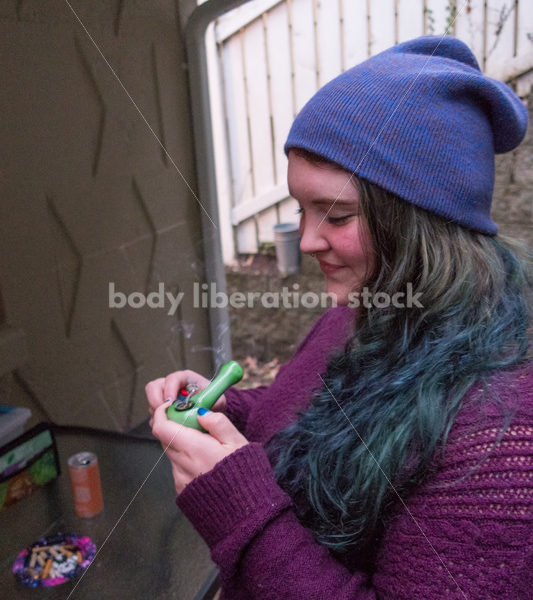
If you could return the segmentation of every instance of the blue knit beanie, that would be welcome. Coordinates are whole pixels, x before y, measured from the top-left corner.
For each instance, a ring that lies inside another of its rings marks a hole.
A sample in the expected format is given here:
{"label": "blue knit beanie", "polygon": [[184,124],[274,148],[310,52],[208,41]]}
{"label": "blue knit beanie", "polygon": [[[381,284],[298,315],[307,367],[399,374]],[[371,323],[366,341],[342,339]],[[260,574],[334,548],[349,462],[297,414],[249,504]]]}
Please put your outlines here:
{"label": "blue knit beanie", "polygon": [[528,113],[524,104],[506,84],[483,75],[473,54],[463,42],[453,37],[424,36],[395,46],[370,58],[332,80],[315,94],[296,117],[285,145],[286,154],[293,148],[301,148],[316,154],[420,207],[474,230],[493,235],[499,229],[489,216],[494,182],[494,153],[508,152],[519,145],[527,131]]}

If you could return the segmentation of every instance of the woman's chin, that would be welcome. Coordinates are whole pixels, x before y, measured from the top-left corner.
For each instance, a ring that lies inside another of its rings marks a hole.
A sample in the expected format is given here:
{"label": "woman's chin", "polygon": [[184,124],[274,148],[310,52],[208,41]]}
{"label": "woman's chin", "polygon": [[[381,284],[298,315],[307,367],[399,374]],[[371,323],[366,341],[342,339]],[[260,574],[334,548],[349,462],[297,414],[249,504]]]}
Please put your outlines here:
{"label": "woman's chin", "polygon": [[348,285],[326,279],[326,292],[331,295],[333,306],[336,299],[336,306],[345,306],[349,305],[353,306],[354,298],[357,298],[361,292],[357,292],[356,290],[361,290],[363,285],[359,279],[352,284]]}
{"label": "woman's chin", "polygon": [[349,290],[344,289],[337,285],[326,285],[326,292],[332,299],[332,306],[346,306],[349,302]]}

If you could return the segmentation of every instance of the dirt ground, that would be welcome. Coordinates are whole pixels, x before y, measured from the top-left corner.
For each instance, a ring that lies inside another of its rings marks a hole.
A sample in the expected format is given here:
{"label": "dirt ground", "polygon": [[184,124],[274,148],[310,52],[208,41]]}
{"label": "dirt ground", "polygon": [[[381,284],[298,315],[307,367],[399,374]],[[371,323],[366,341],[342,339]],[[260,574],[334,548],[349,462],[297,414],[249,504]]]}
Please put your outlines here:
{"label": "dirt ground", "polygon": [[263,384],[270,384],[282,363],[289,359],[321,313],[326,309],[318,307],[314,308],[295,307],[297,293],[301,299],[303,292],[310,291],[317,293],[324,291],[324,278],[316,262],[308,256],[303,256],[299,274],[283,277],[278,273],[275,256],[271,254],[259,254],[243,258],[234,266],[226,270],[228,296],[234,292],[282,292],[283,288],[287,288],[286,304],[291,307],[264,307],[258,299],[252,307],[230,308],[230,323],[232,335],[233,358],[241,364],[245,371],[244,379],[236,387],[252,387]]}

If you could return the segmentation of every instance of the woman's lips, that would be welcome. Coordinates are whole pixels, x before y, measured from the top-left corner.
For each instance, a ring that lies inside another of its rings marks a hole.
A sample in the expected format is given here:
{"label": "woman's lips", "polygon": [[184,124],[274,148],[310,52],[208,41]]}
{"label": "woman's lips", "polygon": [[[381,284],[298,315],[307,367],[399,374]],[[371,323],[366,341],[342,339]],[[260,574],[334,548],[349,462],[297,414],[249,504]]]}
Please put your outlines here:
{"label": "woman's lips", "polygon": [[343,268],[343,266],[334,264],[328,263],[324,261],[318,260],[321,269],[324,274],[329,275],[333,274],[337,272],[341,269]]}

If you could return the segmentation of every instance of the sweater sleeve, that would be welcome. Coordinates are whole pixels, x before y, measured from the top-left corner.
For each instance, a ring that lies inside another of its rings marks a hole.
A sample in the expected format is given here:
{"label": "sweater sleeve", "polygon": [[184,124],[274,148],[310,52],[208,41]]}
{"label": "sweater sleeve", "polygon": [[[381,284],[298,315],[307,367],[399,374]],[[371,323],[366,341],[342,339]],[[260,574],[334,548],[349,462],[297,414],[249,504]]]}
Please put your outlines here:
{"label": "sweater sleeve", "polygon": [[[249,414],[253,404],[266,401],[271,391],[271,386],[257,386],[259,387],[248,389],[238,389],[234,387],[229,388],[225,393],[227,402],[225,413],[240,432],[244,433],[247,423]],[[326,311],[315,323],[298,347],[292,358],[281,366],[276,377],[276,379],[282,374],[284,370],[290,369],[291,365],[300,354],[304,351],[317,335],[327,322],[330,312]]]}
{"label": "sweater sleeve", "polygon": [[314,541],[310,532],[299,523],[293,510],[291,498],[277,485],[264,449],[259,443],[250,443],[219,462],[210,473],[195,478],[178,497],[177,504],[210,547],[212,559],[219,566],[222,583],[227,590],[227,597],[233,600],[307,600],[311,599],[374,600],[376,596],[364,574],[352,574],[338,563],[324,547]]}
{"label": "sweater sleeve", "polygon": [[253,404],[259,402],[267,396],[269,392],[269,386],[260,386],[250,389],[239,389],[232,387],[225,392],[226,400],[226,408],[224,412],[240,432],[244,433],[248,419],[249,414]]}
{"label": "sweater sleeve", "polygon": [[[519,416],[500,441],[496,439],[502,419],[489,417],[481,430],[475,420],[457,429],[446,448],[446,455],[434,478],[404,502],[386,530],[372,575],[350,570],[334,559],[325,547],[315,542],[310,532],[297,519],[290,497],[278,486],[263,447],[257,443],[250,443],[223,459],[209,472],[194,479],[178,497],[177,504],[209,546],[213,561],[219,566],[224,600],[310,600],[439,600],[444,597],[453,600],[485,600],[492,597],[501,600],[527,600],[532,586],[532,551],[531,514],[533,439],[530,414]],[[531,397],[531,380],[524,392]]]}

